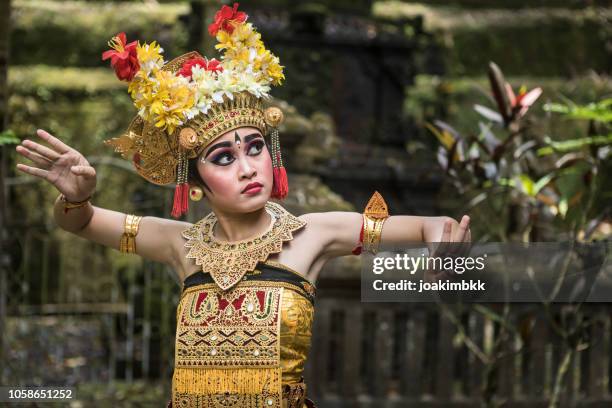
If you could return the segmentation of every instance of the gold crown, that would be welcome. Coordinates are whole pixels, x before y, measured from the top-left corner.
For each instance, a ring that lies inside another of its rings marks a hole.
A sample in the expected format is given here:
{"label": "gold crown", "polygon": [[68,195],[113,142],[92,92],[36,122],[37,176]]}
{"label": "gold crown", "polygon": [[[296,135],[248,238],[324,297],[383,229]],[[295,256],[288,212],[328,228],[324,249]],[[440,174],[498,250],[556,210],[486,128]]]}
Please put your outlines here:
{"label": "gold crown", "polygon": [[[171,135],[156,126],[151,122],[143,120],[139,115],[135,116],[125,133],[119,137],[107,140],[103,143],[114,147],[115,151],[121,153],[123,157],[132,161],[138,173],[147,180],[155,184],[162,185],[174,183],[177,177],[177,166],[181,152],[189,159],[199,156],[208,145],[224,133],[243,126],[251,126],[258,129],[265,135],[267,130],[263,100],[247,92],[242,92],[234,95],[233,99],[225,98],[223,103],[214,104],[207,114],[200,113],[180,127],[177,127]],[[173,59],[161,69],[173,72],[179,71],[183,62],[201,54],[194,51]]]}

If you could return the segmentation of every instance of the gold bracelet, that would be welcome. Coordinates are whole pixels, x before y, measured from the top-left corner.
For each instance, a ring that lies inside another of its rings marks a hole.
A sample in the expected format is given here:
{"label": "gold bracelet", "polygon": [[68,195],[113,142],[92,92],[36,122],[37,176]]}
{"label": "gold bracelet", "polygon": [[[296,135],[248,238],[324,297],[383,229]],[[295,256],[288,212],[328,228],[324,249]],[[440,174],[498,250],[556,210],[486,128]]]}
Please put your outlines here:
{"label": "gold bracelet", "polygon": [[377,253],[382,234],[383,224],[389,216],[387,205],[382,196],[376,191],[375,191],[365,208],[363,215],[363,248],[373,254]]}
{"label": "gold bracelet", "polygon": [[67,200],[66,196],[64,194],[60,194],[59,198],[63,205],[64,209],[64,213],[67,213],[70,209],[80,208],[85,206],[90,202],[91,196],[90,196],[84,200],[76,202],[71,201]]}
{"label": "gold bracelet", "polygon": [[121,237],[120,243],[119,250],[124,253],[135,253],[136,249],[135,238],[138,233],[140,221],[143,217],[130,214],[127,214],[125,220],[124,228],[124,232]]}

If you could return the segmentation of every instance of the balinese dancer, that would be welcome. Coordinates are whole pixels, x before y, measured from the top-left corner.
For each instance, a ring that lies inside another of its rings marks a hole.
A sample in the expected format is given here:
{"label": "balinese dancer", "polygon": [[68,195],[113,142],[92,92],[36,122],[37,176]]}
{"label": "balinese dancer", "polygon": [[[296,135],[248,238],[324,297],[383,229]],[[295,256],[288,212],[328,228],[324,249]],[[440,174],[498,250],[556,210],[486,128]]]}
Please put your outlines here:
{"label": "balinese dancer", "polygon": [[194,224],[172,219],[126,214],[95,206],[90,202],[96,188],[96,171],[80,153],[42,129],[36,133],[47,145],[25,140],[17,149],[32,165],[17,164],[19,170],[52,183],[60,191],[53,211],[58,225],[80,237],[172,266],[183,283],[177,318],[171,406],[178,407],[292,408],[315,407],[306,394],[303,370],[310,346],[317,275],[326,262],[335,257],[357,254],[364,250],[376,253],[380,244],[399,245],[409,242],[470,241],[469,218],[465,215],[459,223],[447,217],[389,216],[383,197],[375,193],[362,214],[355,212],[310,213],[295,217],[272,199],[283,200],[289,187],[281,156],[278,128],[284,116],[281,109],[265,106],[271,86],[280,85],[285,75],[277,57],[266,49],[259,34],[237,5],[221,7],[209,29],[222,53],[219,59],[208,59],[194,51],[167,62],[162,57],[163,50],[155,43],[128,42],[123,32],[113,38],[102,59],[109,59],[118,79],[126,81],[138,113],[123,136],[106,141],[129,160],[144,179],[159,185],[175,184],[172,216],[177,219],[188,211],[188,201],[205,198],[213,211]]}

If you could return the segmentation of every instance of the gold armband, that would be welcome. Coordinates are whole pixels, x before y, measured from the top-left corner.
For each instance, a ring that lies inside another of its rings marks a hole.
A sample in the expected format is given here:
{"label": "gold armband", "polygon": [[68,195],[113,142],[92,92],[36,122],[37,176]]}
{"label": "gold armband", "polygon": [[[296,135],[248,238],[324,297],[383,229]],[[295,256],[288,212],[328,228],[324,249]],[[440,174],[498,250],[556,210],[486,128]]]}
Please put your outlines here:
{"label": "gold armband", "polygon": [[120,251],[126,253],[135,253],[136,251],[135,238],[138,232],[140,222],[142,218],[141,216],[137,216],[130,214],[125,217],[124,232],[121,237],[120,246]]}
{"label": "gold armband", "polygon": [[363,214],[363,248],[373,254],[377,253],[381,238],[383,225],[387,218],[389,217],[387,204],[382,197],[376,190],[367,204]]}

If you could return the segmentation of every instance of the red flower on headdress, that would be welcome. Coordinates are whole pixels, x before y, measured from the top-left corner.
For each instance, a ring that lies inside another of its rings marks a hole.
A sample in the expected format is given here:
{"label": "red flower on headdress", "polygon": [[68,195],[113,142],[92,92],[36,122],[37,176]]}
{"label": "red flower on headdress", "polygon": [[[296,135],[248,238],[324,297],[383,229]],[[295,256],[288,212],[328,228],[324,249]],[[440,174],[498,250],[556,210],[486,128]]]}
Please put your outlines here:
{"label": "red flower on headdress", "polygon": [[137,48],[138,43],[136,40],[126,45],[126,34],[122,31],[111,39],[108,44],[113,49],[105,51],[102,55],[102,60],[111,59],[111,65],[114,69],[117,77],[121,80],[131,81],[140,68],[140,65],[137,56]]}
{"label": "red flower on headdress", "polygon": [[223,67],[221,66],[221,62],[215,59],[207,60],[206,58],[198,57],[194,57],[184,62],[178,74],[184,77],[190,78],[192,75],[192,68],[195,66],[199,66],[208,71],[219,72],[223,72]]}
{"label": "red flower on headdress", "polygon": [[215,14],[214,22],[208,26],[208,32],[215,37],[220,29],[229,33],[233,32],[235,25],[242,23],[247,20],[247,14],[238,10],[239,3],[234,3],[232,8],[223,4],[222,8]]}

